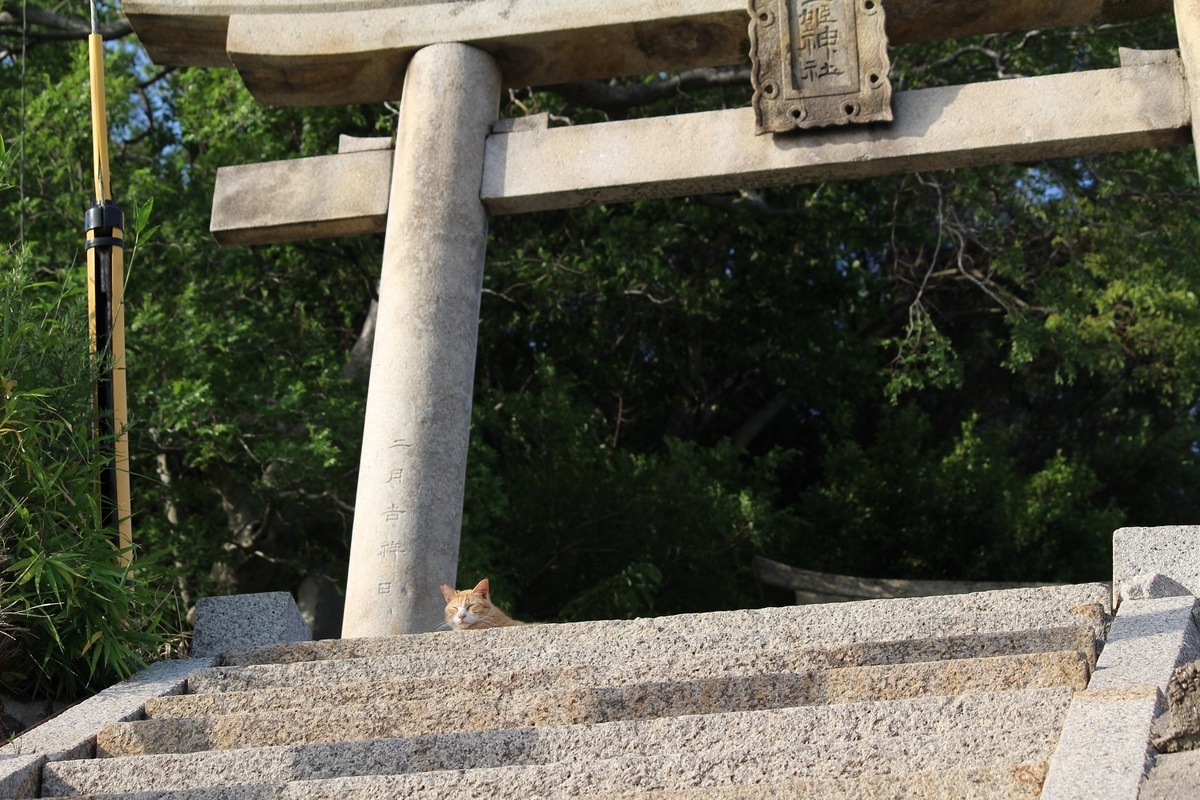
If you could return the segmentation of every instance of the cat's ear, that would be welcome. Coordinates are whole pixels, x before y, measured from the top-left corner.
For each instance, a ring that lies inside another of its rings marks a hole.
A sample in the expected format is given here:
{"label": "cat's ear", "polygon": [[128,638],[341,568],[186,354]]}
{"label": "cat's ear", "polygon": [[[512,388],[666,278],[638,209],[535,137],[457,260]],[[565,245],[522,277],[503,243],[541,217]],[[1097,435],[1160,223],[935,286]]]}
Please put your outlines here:
{"label": "cat's ear", "polygon": [[453,598],[456,593],[454,589],[446,585],[442,585],[440,588],[445,599],[448,603]]}
{"label": "cat's ear", "polygon": [[485,599],[490,599],[490,588],[488,579],[486,578],[482,580],[474,587],[473,592]]}

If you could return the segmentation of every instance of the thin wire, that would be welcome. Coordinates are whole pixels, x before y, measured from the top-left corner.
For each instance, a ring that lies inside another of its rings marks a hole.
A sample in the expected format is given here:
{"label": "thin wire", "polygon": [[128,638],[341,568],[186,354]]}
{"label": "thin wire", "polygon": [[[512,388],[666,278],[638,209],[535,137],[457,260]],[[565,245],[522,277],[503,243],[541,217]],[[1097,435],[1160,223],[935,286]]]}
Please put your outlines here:
{"label": "thin wire", "polygon": [[99,31],[99,27],[97,6],[95,0],[90,0],[91,33],[96,35]]}

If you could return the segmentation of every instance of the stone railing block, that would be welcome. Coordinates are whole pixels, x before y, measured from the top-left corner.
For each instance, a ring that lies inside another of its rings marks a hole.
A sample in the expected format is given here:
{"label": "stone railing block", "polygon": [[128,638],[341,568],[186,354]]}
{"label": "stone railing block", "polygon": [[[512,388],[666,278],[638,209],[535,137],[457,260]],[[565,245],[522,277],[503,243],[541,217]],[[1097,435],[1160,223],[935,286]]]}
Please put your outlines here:
{"label": "stone railing block", "polygon": [[311,635],[291,595],[285,591],[264,593],[202,598],[197,602],[192,651],[194,656],[213,656],[229,650],[272,644],[311,641]]}

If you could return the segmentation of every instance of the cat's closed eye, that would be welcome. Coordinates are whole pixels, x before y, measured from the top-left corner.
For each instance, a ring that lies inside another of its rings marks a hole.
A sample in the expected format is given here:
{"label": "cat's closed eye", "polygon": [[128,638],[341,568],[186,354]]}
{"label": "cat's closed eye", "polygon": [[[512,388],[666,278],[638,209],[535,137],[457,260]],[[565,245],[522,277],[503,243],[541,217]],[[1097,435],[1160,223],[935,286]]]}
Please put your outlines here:
{"label": "cat's closed eye", "polygon": [[441,589],[447,604],[445,608],[445,626],[456,630],[510,626],[523,624],[510,618],[491,603],[489,581],[483,578],[472,590],[457,590],[445,584]]}

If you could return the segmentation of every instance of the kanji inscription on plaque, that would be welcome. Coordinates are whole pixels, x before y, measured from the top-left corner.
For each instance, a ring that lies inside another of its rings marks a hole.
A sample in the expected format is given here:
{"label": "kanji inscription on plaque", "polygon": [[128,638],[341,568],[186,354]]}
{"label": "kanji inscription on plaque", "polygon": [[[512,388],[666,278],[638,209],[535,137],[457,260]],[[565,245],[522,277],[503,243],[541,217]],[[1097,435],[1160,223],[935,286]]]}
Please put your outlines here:
{"label": "kanji inscription on plaque", "polygon": [[891,90],[882,0],[750,0],[750,48],[756,133],[780,133],[801,128],[891,120]]}

